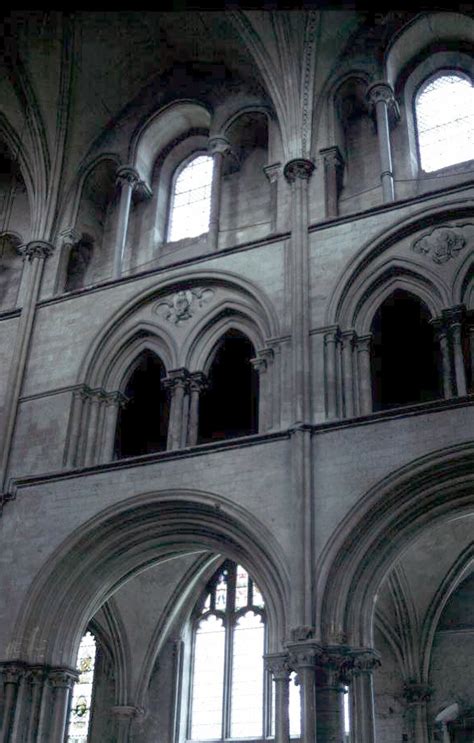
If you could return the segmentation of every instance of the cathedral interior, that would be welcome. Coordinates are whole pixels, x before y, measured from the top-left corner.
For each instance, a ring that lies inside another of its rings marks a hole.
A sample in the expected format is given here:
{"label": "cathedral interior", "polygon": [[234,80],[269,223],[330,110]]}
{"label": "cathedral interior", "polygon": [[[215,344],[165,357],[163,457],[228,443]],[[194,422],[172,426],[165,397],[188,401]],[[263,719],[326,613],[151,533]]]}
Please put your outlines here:
{"label": "cathedral interior", "polygon": [[474,12],[466,5],[459,9],[376,12],[349,8],[189,11],[4,11],[0,43],[0,738],[3,743],[378,743],[473,743],[474,728]]}

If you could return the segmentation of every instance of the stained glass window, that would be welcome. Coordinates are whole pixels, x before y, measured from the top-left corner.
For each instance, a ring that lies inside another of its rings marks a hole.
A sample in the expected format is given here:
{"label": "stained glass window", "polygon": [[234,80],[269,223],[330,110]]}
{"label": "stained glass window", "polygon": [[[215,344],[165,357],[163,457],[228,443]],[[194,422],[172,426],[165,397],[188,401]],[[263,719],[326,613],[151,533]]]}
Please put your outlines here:
{"label": "stained glass window", "polygon": [[196,236],[208,231],[211,205],[211,191],[213,168],[213,158],[206,155],[199,155],[191,160],[179,173],[175,181],[171,202],[170,217],[170,223],[168,233],[168,240],[173,241]]}
{"label": "stained glass window", "polygon": [[76,667],[80,677],[73,687],[68,728],[67,743],[87,743],[90,724],[92,695],[96,654],[96,641],[92,632],[87,632],[82,639],[79,648]]}
{"label": "stained glass window", "polygon": [[453,71],[430,78],[423,86],[417,94],[415,108],[421,166],[424,171],[431,172],[458,163],[474,159],[474,89],[471,80]]}

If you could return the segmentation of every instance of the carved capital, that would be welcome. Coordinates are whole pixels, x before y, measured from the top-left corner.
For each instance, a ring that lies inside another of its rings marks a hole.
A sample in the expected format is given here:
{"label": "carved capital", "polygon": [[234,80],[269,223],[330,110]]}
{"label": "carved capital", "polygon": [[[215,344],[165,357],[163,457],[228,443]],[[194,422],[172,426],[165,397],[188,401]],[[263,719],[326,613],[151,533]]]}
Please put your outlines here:
{"label": "carved capital", "polygon": [[131,166],[126,165],[118,168],[116,175],[117,183],[121,185],[127,184],[133,189],[135,189],[140,181],[140,177],[139,174],[135,168]]}
{"label": "carved capital", "polygon": [[162,384],[164,388],[173,391],[180,387],[185,389],[189,382],[189,372],[184,368],[178,368],[180,369],[170,370],[168,374],[168,377],[162,380]]}
{"label": "carved capital", "polygon": [[428,702],[432,695],[434,690],[428,685],[410,681],[404,683],[403,695],[408,704],[422,704]]}
{"label": "carved capital", "polygon": [[264,165],[263,170],[265,175],[271,184],[276,182],[280,176],[282,171],[282,166],[280,162],[265,166]]}
{"label": "carved capital", "polygon": [[113,391],[106,394],[105,399],[106,405],[113,405],[119,408],[123,408],[127,403],[129,399],[126,395],[119,391]]}
{"label": "carved capital", "polygon": [[34,259],[45,259],[52,254],[54,250],[54,246],[45,241],[38,240],[34,240],[21,247],[19,250],[25,260],[31,261]]}
{"label": "carved capital", "polygon": [[74,228],[67,228],[59,233],[59,237],[62,239],[62,243],[65,247],[72,246],[76,244],[81,240],[82,234]]}
{"label": "carved capital", "polygon": [[0,671],[3,677],[4,684],[19,684],[26,672],[25,664],[19,661],[11,661],[0,664]]}
{"label": "carved capital", "polygon": [[398,104],[395,98],[393,90],[387,82],[383,81],[378,81],[369,86],[367,93],[367,100],[370,112],[373,113],[377,103],[382,102],[386,105],[388,114],[389,116],[390,124],[394,125],[400,118],[400,113]]}
{"label": "carved capital", "polygon": [[288,654],[283,652],[281,653],[270,653],[264,656],[265,666],[267,670],[271,673],[275,681],[288,681],[290,676],[291,671]]}
{"label": "carved capital", "polygon": [[67,668],[53,668],[48,671],[47,678],[54,688],[71,689],[74,684],[79,678],[79,673],[75,670]]}
{"label": "carved capital", "polygon": [[334,325],[329,329],[327,331],[324,335],[324,341],[325,345],[330,345],[328,344],[336,343],[340,341],[340,331],[338,326]]}
{"label": "carved capital", "polygon": [[381,662],[379,654],[374,650],[370,648],[361,648],[359,649],[350,649],[349,654],[353,662],[352,670],[354,674],[371,673],[379,667],[381,666]]}
{"label": "carved capital", "polygon": [[353,347],[356,341],[357,337],[355,331],[352,329],[350,329],[345,331],[341,332],[340,336],[342,341],[343,347],[349,346]]}
{"label": "carved capital", "polygon": [[465,306],[461,304],[442,310],[442,317],[446,324],[451,327],[455,325],[462,325],[465,315]]}
{"label": "carved capital", "polygon": [[250,360],[253,367],[258,373],[262,373],[266,371],[274,356],[273,349],[269,348],[265,348],[257,352],[257,356]]}
{"label": "carved capital", "polygon": [[357,337],[357,351],[360,353],[370,353],[370,349],[373,336],[372,337],[372,333],[370,333],[365,335]]}
{"label": "carved capital", "polygon": [[292,184],[298,179],[305,180],[309,180],[315,168],[314,162],[303,158],[295,158],[286,163],[283,170],[284,176],[288,183]]}
{"label": "carved capital", "polygon": [[320,154],[323,159],[325,167],[332,168],[338,170],[342,170],[344,167],[344,159],[337,145],[332,147],[326,148],[319,150]]}
{"label": "carved capital", "polygon": [[336,645],[332,646],[325,646],[322,650],[316,661],[318,672],[318,684],[321,686],[338,687],[342,684],[347,684],[349,680],[354,661],[350,654],[350,650],[347,646],[341,645]]}
{"label": "carved capital", "polygon": [[209,139],[208,144],[208,150],[211,155],[218,153],[224,155],[230,152],[231,146],[229,141],[225,137],[221,136],[216,136]]}
{"label": "carved capital", "polygon": [[300,671],[305,668],[316,669],[316,659],[322,654],[322,648],[320,644],[311,639],[290,643],[287,645],[289,656],[289,662],[290,668],[296,671]]}
{"label": "carved capital", "polygon": [[200,393],[204,391],[208,387],[208,382],[207,378],[205,374],[201,372],[196,372],[189,375],[189,385],[190,391],[196,391]]}

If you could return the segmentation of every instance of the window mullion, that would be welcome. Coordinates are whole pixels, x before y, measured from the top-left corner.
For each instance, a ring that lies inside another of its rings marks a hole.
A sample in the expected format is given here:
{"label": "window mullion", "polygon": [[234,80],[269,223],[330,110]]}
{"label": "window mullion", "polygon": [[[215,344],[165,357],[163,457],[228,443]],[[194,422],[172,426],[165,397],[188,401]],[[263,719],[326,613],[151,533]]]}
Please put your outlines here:
{"label": "window mullion", "polygon": [[227,585],[226,624],[226,645],[225,666],[224,689],[224,708],[223,712],[224,722],[224,738],[231,738],[231,732],[232,694],[232,666],[234,637],[235,615],[236,577],[236,571],[235,566],[229,566]]}

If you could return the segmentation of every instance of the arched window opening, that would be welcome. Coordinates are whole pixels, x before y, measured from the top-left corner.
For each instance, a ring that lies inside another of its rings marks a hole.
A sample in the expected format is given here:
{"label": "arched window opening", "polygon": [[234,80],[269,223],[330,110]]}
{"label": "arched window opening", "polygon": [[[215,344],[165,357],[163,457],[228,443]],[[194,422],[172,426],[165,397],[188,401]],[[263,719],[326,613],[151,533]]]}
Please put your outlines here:
{"label": "arched window opening", "polygon": [[175,180],[171,202],[168,236],[168,241],[175,241],[185,238],[195,237],[208,231],[209,225],[211,202],[211,193],[213,169],[213,157],[205,155],[198,155],[180,170]]}
{"label": "arched window opening", "polygon": [[[253,738],[265,738],[272,735],[273,701],[270,676],[264,669],[263,657],[267,647],[267,623],[264,600],[258,587],[245,569],[231,561],[226,561],[208,584],[193,613],[193,655],[188,723],[188,737],[192,740],[213,740]],[[290,701],[290,730],[292,735],[299,735],[299,690],[291,682]]]}
{"label": "arched window opening", "polygon": [[115,457],[120,458],[147,454],[166,449],[169,412],[169,402],[168,395],[162,384],[162,380],[165,375],[164,366],[157,356],[151,352],[145,351],[140,356],[125,386],[124,393],[129,400],[119,412],[116,435]]}
{"label": "arched window opening", "polygon": [[251,359],[255,357],[254,347],[246,336],[235,330],[230,330],[223,336],[215,353],[208,376],[209,385],[200,402],[199,443],[254,434],[258,432],[258,374],[251,364]]}
{"label": "arched window opening", "polygon": [[19,251],[20,241],[16,236],[8,234],[4,234],[0,236],[0,310],[5,310],[16,306],[17,302],[22,270],[22,258]]}
{"label": "arched window opening", "polygon": [[68,722],[67,743],[87,743],[91,720],[91,713],[94,679],[94,672],[97,650],[96,640],[93,634],[88,631],[82,638],[79,648],[76,667],[79,674],[79,680],[74,684]]}
{"label": "arched window opening", "polygon": [[416,95],[415,107],[420,161],[422,169],[428,173],[452,165],[474,159],[474,90],[471,79],[454,71],[448,71],[433,76],[426,81]]}
{"label": "arched window opening", "polygon": [[424,304],[416,297],[402,290],[397,290],[385,300],[376,313],[371,328],[373,336],[372,351],[372,378],[374,410],[382,410],[408,404],[421,403],[441,397],[437,348],[432,327],[430,323],[430,314]]}

